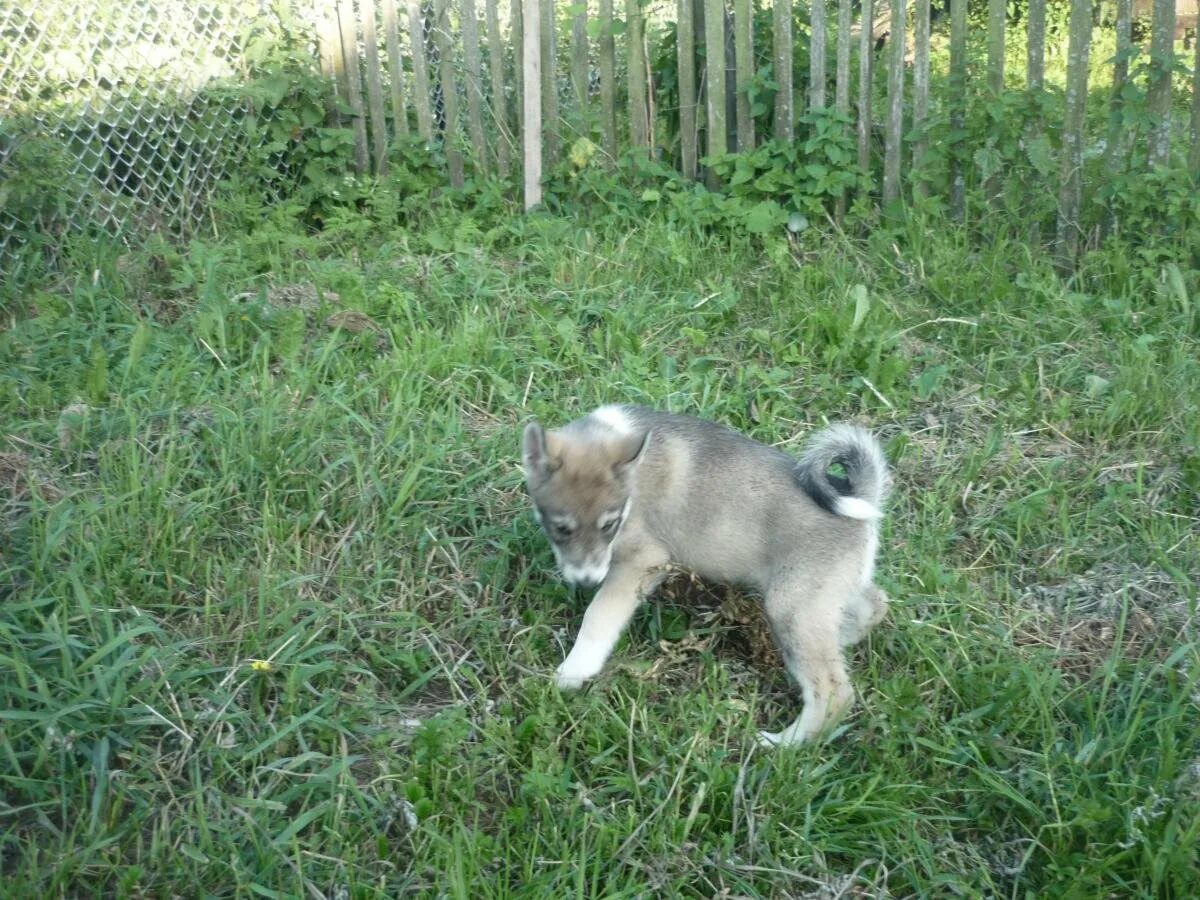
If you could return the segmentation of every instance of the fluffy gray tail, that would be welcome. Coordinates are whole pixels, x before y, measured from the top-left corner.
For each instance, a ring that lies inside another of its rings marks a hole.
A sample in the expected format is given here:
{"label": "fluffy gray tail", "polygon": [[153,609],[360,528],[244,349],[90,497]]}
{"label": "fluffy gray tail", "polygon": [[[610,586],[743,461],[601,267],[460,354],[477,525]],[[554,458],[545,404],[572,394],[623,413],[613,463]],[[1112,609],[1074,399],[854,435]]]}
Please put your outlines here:
{"label": "fluffy gray tail", "polygon": [[[796,475],[798,484],[818,506],[830,513],[860,520],[876,520],[884,514],[882,508],[891,484],[886,458],[878,440],[863,428],[848,424],[837,424],[821,431],[811,439],[797,467]],[[830,472],[832,466],[840,466],[845,474]]]}

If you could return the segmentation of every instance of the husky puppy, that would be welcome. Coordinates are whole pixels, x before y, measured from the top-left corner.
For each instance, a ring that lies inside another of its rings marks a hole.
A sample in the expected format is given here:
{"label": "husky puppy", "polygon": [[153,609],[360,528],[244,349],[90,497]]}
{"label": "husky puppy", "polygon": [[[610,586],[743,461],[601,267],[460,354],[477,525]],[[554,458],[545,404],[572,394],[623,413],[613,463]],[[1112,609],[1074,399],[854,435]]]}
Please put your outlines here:
{"label": "husky puppy", "polygon": [[886,615],[887,596],[872,583],[880,519],[890,480],[880,443],[864,429],[841,423],[813,436],[800,461],[725,427],[705,421],[634,406],[609,405],[554,431],[531,421],[523,433],[523,467],[536,518],[547,535],[563,577],[576,586],[599,587],[584,616],[576,644],[555,674],[560,689],[576,689],[599,673],[637,606],[677,567],[704,578],[744,586],[761,594],[768,620],[788,670],[802,690],[804,703],[799,719],[779,733],[760,733],[763,745],[794,745],[819,736],[838,720],[854,699],[841,648],[859,642]]}

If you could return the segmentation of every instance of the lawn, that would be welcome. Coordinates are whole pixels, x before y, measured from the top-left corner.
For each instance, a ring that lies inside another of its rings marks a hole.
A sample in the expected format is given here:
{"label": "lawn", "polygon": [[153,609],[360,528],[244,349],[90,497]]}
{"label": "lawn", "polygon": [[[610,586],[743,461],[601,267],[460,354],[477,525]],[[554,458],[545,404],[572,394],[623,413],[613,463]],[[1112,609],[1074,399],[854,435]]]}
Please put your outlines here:
{"label": "lawn", "polygon": [[[409,893],[443,896],[1191,896],[1200,877],[1200,642],[1195,619],[1200,570],[1200,275],[1170,246],[1107,244],[1069,282],[999,222],[984,236],[928,220],[853,237],[814,227],[792,242],[686,229],[660,221],[500,218],[432,211],[413,229],[347,216],[314,236],[284,211],[250,224],[232,219],[184,247],[77,242],[54,274],[9,273],[0,344],[0,886],[7,896],[383,897]],[[587,602],[562,585],[525,502],[518,459],[520,426],[533,416],[556,425],[602,402],[640,402],[715,419],[792,450],[819,424],[852,418],[884,438],[897,480],[881,542],[878,580],[894,600],[890,617],[852,656],[859,705],[828,743],[772,753],[755,746],[756,730],[783,728],[800,708],[747,597],[681,578],[638,614],[604,675],[577,695],[560,695],[551,682]]]}

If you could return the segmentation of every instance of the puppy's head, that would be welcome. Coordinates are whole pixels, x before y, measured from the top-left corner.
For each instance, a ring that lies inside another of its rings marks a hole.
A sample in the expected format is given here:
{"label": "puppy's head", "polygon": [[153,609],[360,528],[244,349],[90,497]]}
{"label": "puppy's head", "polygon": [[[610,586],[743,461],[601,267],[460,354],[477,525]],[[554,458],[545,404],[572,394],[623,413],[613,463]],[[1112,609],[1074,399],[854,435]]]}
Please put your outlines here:
{"label": "puppy's head", "polygon": [[523,467],[536,518],[549,540],[564,578],[576,586],[593,587],[605,580],[611,563],[613,544],[629,514],[634,472],[644,456],[650,435],[648,431],[600,433],[565,431],[546,431],[534,421],[526,427],[523,437]]}

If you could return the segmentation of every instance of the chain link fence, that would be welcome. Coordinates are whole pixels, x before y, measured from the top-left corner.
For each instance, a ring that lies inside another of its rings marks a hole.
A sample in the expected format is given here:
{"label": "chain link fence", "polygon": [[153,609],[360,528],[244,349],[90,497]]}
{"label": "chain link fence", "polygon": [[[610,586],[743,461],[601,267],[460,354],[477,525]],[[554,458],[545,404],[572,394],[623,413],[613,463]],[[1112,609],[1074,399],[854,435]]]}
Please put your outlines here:
{"label": "chain link fence", "polygon": [[249,105],[237,86],[245,81],[254,49],[274,40],[295,12],[311,14],[312,3],[259,0],[0,0],[0,227],[0,260],[34,237],[54,243],[66,233],[92,228],[193,233],[205,222],[213,189],[233,172],[258,140],[244,124]]}

